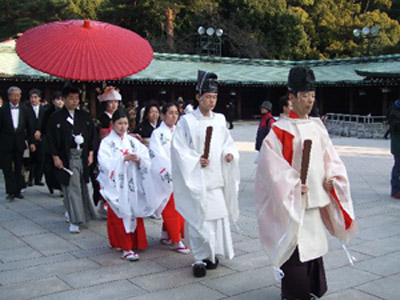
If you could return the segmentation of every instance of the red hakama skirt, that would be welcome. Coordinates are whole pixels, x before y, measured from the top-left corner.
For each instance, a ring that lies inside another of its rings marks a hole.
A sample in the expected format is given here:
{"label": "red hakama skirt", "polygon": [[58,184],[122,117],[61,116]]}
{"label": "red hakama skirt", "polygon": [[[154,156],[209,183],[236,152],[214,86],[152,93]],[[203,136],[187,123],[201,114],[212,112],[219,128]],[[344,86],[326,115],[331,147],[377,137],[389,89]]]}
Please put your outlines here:
{"label": "red hakama skirt", "polygon": [[133,249],[141,250],[146,249],[148,245],[146,235],[143,218],[136,218],[137,225],[136,229],[134,233],[126,233],[125,230],[122,219],[119,218],[113,211],[110,206],[108,206],[107,227],[108,235],[111,247],[116,248],[120,248],[124,251],[129,251]]}
{"label": "red hakama skirt", "polygon": [[163,222],[164,220],[162,230],[167,232],[170,238],[173,243],[178,243],[184,236],[184,219],[175,208],[173,193],[172,192],[168,203],[162,212]]}

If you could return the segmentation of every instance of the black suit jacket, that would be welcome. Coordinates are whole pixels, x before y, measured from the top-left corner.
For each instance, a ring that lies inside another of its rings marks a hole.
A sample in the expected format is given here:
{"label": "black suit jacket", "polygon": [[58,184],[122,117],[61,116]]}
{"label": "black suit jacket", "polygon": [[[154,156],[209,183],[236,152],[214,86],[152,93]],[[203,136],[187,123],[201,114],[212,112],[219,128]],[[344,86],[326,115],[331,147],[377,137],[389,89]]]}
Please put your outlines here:
{"label": "black suit jacket", "polygon": [[[30,117],[33,121],[34,125],[34,134],[36,130],[41,132],[42,126],[43,121],[46,109],[45,107],[41,106],[39,106],[39,113],[38,118],[37,118],[34,110],[31,104],[28,104],[27,107],[28,112],[29,110]],[[35,144],[39,144],[41,141],[34,140]]]}
{"label": "black suit jacket", "polygon": [[[89,151],[97,151],[98,140],[96,131],[92,120],[89,114],[81,110],[75,110],[74,121],[74,125],[71,125],[67,120],[69,116],[68,110],[64,107],[51,115],[47,132],[47,140],[50,153],[54,156],[59,156],[66,168],[69,168],[69,164],[70,150],[73,145],[73,139],[72,134],[82,134],[84,138],[84,143],[82,149],[82,156],[83,174],[86,182],[89,182],[89,172],[88,159]],[[57,180],[64,185],[69,185],[69,177],[65,171],[56,169]]]}
{"label": "black suit jacket", "polygon": [[5,152],[9,152],[16,151],[23,152],[25,148],[25,140],[28,140],[28,144],[32,144],[34,139],[33,137],[34,133],[34,121],[31,116],[27,108],[20,103],[19,106],[19,122],[18,127],[15,131],[13,124],[11,113],[10,104],[6,102],[0,109],[0,151]]}

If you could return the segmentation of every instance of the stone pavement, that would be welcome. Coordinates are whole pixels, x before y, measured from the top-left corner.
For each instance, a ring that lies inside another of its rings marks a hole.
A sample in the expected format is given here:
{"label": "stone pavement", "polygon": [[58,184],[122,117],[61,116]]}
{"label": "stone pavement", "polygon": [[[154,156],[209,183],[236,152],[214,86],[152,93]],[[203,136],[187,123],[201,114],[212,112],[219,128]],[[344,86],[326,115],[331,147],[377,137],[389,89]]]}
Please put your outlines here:
{"label": "stone pavement", "polygon": [[[109,249],[105,221],[97,220],[90,223],[77,235],[70,234],[63,216],[64,210],[61,197],[49,195],[44,187],[33,187],[26,190],[24,199],[9,203],[5,200],[4,182],[1,175],[0,190],[0,299],[135,299],[139,300],[166,299],[280,299],[279,283],[274,281],[271,268],[259,242],[255,208],[253,196],[255,166],[253,162],[256,154],[252,149],[256,130],[256,123],[238,123],[232,133],[241,151],[241,183],[240,198],[241,216],[237,227],[232,226],[236,257],[232,261],[222,260],[219,269],[208,272],[207,277],[199,279],[193,277],[191,271],[192,256],[178,254],[159,243],[161,220],[147,219],[145,223],[150,247],[140,253],[140,261],[132,263],[121,260],[119,253]],[[390,173],[393,161],[388,149],[390,143],[385,140],[366,140],[350,138],[333,138],[335,143],[348,169],[359,229],[357,236],[350,244],[350,252],[359,260],[351,267],[339,242],[333,238],[329,240],[330,252],[324,257],[329,289],[328,294],[322,299],[399,299],[400,289],[400,201],[389,198],[390,182]]]}

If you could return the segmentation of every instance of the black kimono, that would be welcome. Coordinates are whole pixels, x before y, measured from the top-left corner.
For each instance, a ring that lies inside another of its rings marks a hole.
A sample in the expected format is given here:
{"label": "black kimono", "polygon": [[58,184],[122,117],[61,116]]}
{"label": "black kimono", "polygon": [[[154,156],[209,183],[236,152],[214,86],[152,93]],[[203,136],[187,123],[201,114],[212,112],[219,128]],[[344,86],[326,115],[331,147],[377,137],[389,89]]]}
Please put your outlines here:
{"label": "black kimono", "polygon": [[53,159],[48,145],[49,145],[47,131],[48,131],[49,121],[51,116],[57,109],[52,105],[45,111],[43,118],[41,130],[42,139],[44,151],[44,164],[43,169],[46,183],[51,194],[56,189],[61,190],[60,184],[57,180],[55,174],[55,167],[53,163]]}
{"label": "black kimono", "polygon": [[[67,109],[65,107],[60,110],[53,113],[50,118],[47,134],[48,148],[53,156],[59,156],[63,163],[65,168],[69,168],[70,148],[77,148],[72,135],[81,133],[84,139],[84,143],[81,145],[82,149],[82,157],[83,174],[85,182],[89,182],[89,175],[88,156],[90,151],[94,151],[97,149],[98,141],[97,134],[92,120],[89,114],[81,110],[76,110],[73,119],[73,125],[68,120],[72,119]],[[56,172],[58,181],[63,185],[69,185],[69,177],[65,171],[59,170]]]}

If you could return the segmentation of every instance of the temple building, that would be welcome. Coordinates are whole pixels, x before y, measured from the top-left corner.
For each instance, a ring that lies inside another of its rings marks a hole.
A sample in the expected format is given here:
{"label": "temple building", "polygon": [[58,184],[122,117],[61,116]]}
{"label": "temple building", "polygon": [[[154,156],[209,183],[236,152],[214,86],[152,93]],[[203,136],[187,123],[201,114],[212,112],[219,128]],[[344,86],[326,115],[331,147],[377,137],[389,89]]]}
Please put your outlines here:
{"label": "temple building", "polygon": [[[259,113],[258,108],[262,101],[269,100],[274,104],[273,114],[278,115],[278,99],[286,93],[287,76],[290,68],[297,65],[308,66],[314,70],[317,80],[317,103],[320,114],[335,113],[385,115],[392,102],[400,96],[400,54],[340,59],[293,61],[199,56],[195,55],[167,54],[155,53],[153,61],[148,68],[137,74],[119,80],[109,81],[105,84],[117,86],[121,92],[124,102],[136,100],[141,104],[149,100],[170,101],[181,97],[186,101],[195,99],[195,86],[198,69],[214,72],[218,75],[220,83],[219,101],[216,110],[222,112],[230,98],[236,102],[236,118],[241,119],[253,119]],[[49,99],[52,92],[63,87],[65,80],[37,71],[21,61],[15,51],[15,40],[0,42],[0,95],[6,99],[8,86],[17,85],[23,90],[23,99],[27,99],[30,88],[38,88],[42,90],[44,98]],[[88,102],[94,117],[100,105],[96,101],[96,88],[103,86],[104,82],[78,82],[84,92],[83,99]]]}

